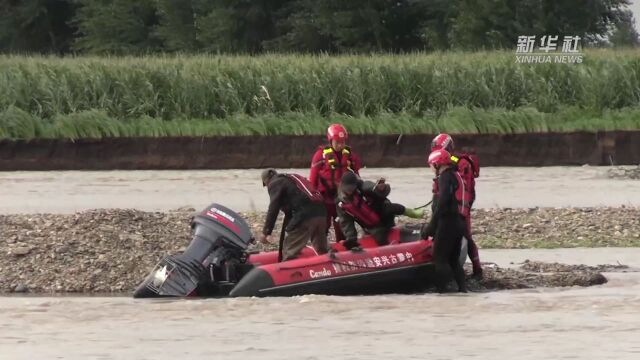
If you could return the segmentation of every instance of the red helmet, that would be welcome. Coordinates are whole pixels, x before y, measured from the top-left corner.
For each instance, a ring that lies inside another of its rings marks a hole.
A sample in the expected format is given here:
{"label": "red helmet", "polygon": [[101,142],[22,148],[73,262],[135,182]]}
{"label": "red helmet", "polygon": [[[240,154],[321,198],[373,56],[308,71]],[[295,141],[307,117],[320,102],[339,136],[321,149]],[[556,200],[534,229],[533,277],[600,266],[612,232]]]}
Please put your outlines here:
{"label": "red helmet", "polygon": [[448,151],[441,149],[431,152],[428,158],[428,165],[432,167],[432,165],[437,167],[445,165],[449,165],[452,163],[451,156],[451,155]]}
{"label": "red helmet", "polygon": [[333,140],[340,140],[345,141],[348,139],[348,135],[347,131],[343,125],[339,124],[333,124],[328,127],[327,132],[327,138],[330,143]]}
{"label": "red helmet", "polygon": [[431,143],[431,151],[433,151],[441,149],[448,151],[452,151],[454,147],[453,139],[450,135],[443,133],[441,133],[434,138]]}

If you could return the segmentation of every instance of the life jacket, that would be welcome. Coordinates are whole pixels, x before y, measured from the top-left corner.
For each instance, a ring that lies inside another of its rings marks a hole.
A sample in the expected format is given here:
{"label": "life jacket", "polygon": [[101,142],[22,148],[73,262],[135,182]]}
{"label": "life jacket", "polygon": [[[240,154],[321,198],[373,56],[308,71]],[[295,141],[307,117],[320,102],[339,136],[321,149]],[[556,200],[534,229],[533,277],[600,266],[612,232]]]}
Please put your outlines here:
{"label": "life jacket", "polygon": [[454,164],[456,164],[458,172],[461,174],[467,185],[469,189],[472,193],[475,193],[475,178],[479,177],[479,167],[478,160],[476,155],[472,154],[462,153],[464,154],[452,155],[451,159]]}
{"label": "life jacket", "polygon": [[313,202],[322,202],[323,198],[320,192],[314,188],[307,178],[297,174],[285,174],[285,176],[294,182],[299,190],[310,200]]}
{"label": "life jacket", "polygon": [[[461,174],[457,171],[452,171],[457,181],[457,186],[455,194],[454,193],[457,203],[458,213],[464,217],[468,217],[470,214],[471,205],[473,201],[473,194],[469,190]],[[438,196],[439,192],[438,183],[438,177],[434,178],[432,191],[435,196]]]}
{"label": "life jacket", "polygon": [[[473,154],[463,153],[465,154],[452,155],[451,158],[452,162],[456,165],[457,171],[462,177],[462,178],[465,183],[467,191],[471,194],[473,200],[475,200],[475,178],[479,177],[479,168],[477,156]],[[438,194],[438,180],[435,176],[432,183],[432,192],[434,195]]]}
{"label": "life jacket", "polygon": [[358,192],[353,195],[353,200],[349,202],[341,201],[338,202],[338,206],[345,212],[352,216],[359,223],[364,227],[369,228],[377,226],[380,222],[380,217],[367,202],[363,195]]}
{"label": "life jacket", "polygon": [[330,146],[321,146],[323,162],[324,163],[318,174],[320,185],[319,190],[323,193],[334,195],[337,193],[337,188],[343,174],[347,171],[353,171],[352,162],[351,150],[347,145],[342,149],[340,159],[336,154],[335,150]]}
{"label": "life jacket", "polygon": [[470,214],[471,203],[473,200],[472,194],[467,187],[464,180],[461,175],[458,171],[454,171],[455,177],[457,181],[457,188],[455,193],[455,197],[458,204],[458,211],[463,217],[467,218]]}

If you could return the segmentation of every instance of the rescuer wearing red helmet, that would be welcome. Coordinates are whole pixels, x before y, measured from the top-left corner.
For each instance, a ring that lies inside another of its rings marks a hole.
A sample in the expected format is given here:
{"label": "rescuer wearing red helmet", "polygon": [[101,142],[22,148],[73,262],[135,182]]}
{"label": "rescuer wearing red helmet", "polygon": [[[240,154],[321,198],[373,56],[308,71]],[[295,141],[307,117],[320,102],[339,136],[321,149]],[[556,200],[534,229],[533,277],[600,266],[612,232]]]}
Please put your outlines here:
{"label": "rescuer wearing red helmet", "polygon": [[[451,160],[455,165],[459,174],[460,174],[471,197],[469,207],[471,208],[476,197],[475,190],[475,180],[479,175],[479,167],[477,155],[468,153],[454,153],[454,142],[450,135],[443,133],[436,136],[431,143],[431,152],[442,149],[452,154]],[[473,275],[477,277],[482,277],[482,269],[480,261],[478,248],[472,237],[471,224],[471,215],[465,217],[467,231],[465,237],[468,242],[468,255],[471,260],[473,267]],[[438,188],[437,178],[434,178],[433,187],[433,196],[432,209],[435,208],[437,200],[436,196]]]}
{"label": "rescuer wearing red helmet", "polygon": [[427,162],[435,173],[438,184],[437,200],[429,223],[424,225],[421,231],[421,238],[432,236],[434,240],[434,260],[437,276],[436,286],[440,292],[445,292],[451,270],[458,287],[458,291],[466,293],[465,274],[459,259],[462,238],[466,232],[465,218],[469,213],[469,204],[470,196],[460,174],[456,171],[455,166],[451,159],[451,154],[445,150],[441,149],[431,152]]}
{"label": "rescuer wearing red helmet", "polygon": [[358,175],[361,167],[361,159],[345,144],[348,139],[348,133],[345,127],[340,124],[331,124],[327,130],[327,136],[328,144],[320,146],[315,153],[311,161],[311,166],[309,180],[314,187],[322,194],[327,212],[327,232],[332,223],[334,228],[336,242],[346,239],[337,221],[336,204],[336,197],[338,193],[338,187],[343,174],[347,172],[352,172]]}

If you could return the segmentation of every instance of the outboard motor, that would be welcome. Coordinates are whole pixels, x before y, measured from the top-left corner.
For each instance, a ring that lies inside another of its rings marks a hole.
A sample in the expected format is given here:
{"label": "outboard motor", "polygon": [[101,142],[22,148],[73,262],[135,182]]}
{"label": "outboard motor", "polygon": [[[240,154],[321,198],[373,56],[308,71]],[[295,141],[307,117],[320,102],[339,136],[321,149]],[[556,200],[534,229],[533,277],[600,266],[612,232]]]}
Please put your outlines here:
{"label": "outboard motor", "polygon": [[249,226],[243,218],[233,211],[221,205],[214,203],[193,218],[191,225],[193,232],[192,241],[182,254],[167,256],[158,263],[147,277],[134,292],[134,298],[157,297],[178,297],[194,295],[226,295],[240,278],[250,269],[251,265],[245,264],[246,258],[246,251],[253,238]]}

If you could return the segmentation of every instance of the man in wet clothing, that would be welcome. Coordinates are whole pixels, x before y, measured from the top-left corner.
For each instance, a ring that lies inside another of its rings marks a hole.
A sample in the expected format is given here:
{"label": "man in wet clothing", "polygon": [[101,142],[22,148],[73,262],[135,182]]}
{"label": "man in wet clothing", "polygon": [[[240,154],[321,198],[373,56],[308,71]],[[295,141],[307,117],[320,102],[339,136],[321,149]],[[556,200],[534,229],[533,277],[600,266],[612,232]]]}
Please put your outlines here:
{"label": "man in wet clothing", "polygon": [[355,173],[349,172],[343,175],[340,183],[338,195],[337,211],[339,222],[345,236],[344,246],[355,251],[360,249],[357,240],[357,230],[354,223],[359,224],[365,231],[374,237],[378,245],[388,245],[388,233],[395,224],[395,215],[405,215],[416,218],[420,218],[424,215],[422,210],[409,209],[400,204],[392,203],[387,197],[390,192],[390,187],[382,178],[376,183],[360,180]]}
{"label": "man in wet clothing", "polygon": [[263,185],[267,187],[270,198],[270,202],[267,213],[262,235],[260,241],[264,243],[268,242],[277,218],[279,211],[283,211],[285,215],[283,225],[286,235],[280,246],[280,261],[285,261],[297,258],[309,240],[318,254],[328,253],[328,245],[326,235],[326,211],[321,194],[310,184],[306,178],[297,174],[279,174],[273,169],[268,169],[263,171],[261,176]]}
{"label": "man in wet clothing", "polygon": [[450,153],[444,150],[436,150],[429,155],[428,163],[435,173],[438,181],[438,192],[436,196],[437,201],[431,218],[428,224],[425,224],[421,230],[421,238],[432,236],[434,240],[434,260],[437,276],[437,286],[439,292],[444,292],[452,273],[460,292],[467,292],[464,269],[459,262],[462,238],[466,233],[465,215],[468,215],[470,195],[465,189],[464,182],[452,162]]}

